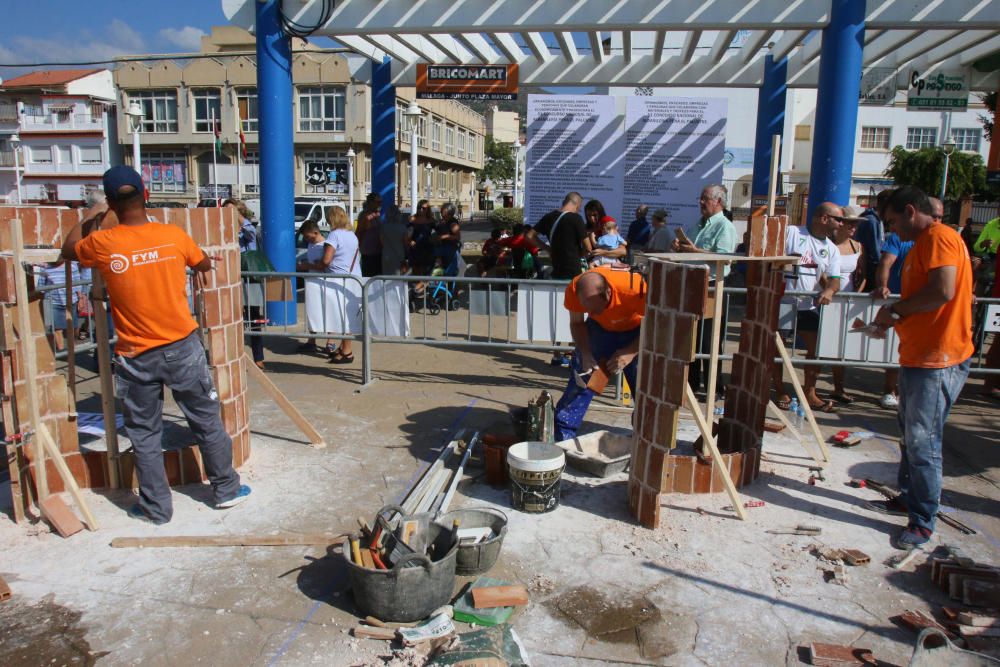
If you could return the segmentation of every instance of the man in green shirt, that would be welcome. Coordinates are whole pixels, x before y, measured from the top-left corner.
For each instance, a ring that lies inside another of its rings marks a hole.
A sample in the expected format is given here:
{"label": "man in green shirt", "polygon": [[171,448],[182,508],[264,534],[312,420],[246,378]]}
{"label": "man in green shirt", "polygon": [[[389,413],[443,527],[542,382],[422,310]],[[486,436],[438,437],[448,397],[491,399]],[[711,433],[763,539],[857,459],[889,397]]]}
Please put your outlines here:
{"label": "man in green shirt", "polygon": [[[684,236],[675,239],[672,245],[672,252],[734,254],[737,244],[737,234],[733,223],[724,216],[726,190],[720,185],[710,185],[704,188],[699,199],[700,220],[685,231]],[[707,385],[709,360],[694,360],[689,367],[689,383],[695,392],[700,391],[703,377]],[[697,330],[697,350],[704,354],[710,354],[712,320],[706,316]],[[729,274],[730,266],[725,265],[723,279]],[[710,265],[711,277],[714,281],[714,265]]]}
{"label": "man in green shirt", "polygon": [[993,219],[986,223],[973,247],[974,254],[989,254],[995,256],[1000,246],[1000,217]]}

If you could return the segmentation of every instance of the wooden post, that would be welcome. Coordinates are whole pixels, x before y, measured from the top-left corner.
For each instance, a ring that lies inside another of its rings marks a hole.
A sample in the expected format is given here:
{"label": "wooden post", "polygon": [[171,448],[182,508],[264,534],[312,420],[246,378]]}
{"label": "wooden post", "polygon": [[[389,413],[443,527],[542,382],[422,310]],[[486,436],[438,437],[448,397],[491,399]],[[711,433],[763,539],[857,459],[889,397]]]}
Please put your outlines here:
{"label": "wooden post", "polygon": [[76,416],[75,367],[75,346],[76,341],[75,316],[76,308],[73,302],[72,262],[67,259],[64,263],[65,271],[66,309],[66,325],[65,329],[67,360],[67,381],[70,399],[72,403],[69,411],[72,415]]}
{"label": "wooden post", "polygon": [[715,438],[711,431],[711,428],[701,415],[694,392],[689,384],[685,383],[686,398],[691,408],[691,413],[702,436],[704,442],[708,447],[711,453],[712,466],[717,470],[722,478],[725,489],[732,503],[736,513],[741,520],[746,520],[746,514],[740,497],[725,465],[716,444]]}
{"label": "wooden post", "polygon": [[824,462],[829,462],[830,459],[829,452],[826,446],[813,413],[797,375],[796,370],[793,365],[779,333],[775,332],[776,345],[783,362],[784,367],[791,376],[791,380],[797,396],[803,408],[812,431],[821,452]]}
{"label": "wooden post", "polygon": [[105,462],[110,488],[121,488],[120,455],[117,433],[114,382],[111,368],[109,335],[106,302],[106,292],[102,276],[94,269],[91,296],[91,302],[96,343],[103,417],[107,450],[105,457]]}
{"label": "wooden post", "polygon": [[715,396],[719,363],[719,345],[721,334],[723,303],[724,270],[727,263],[718,261],[715,266],[714,308],[708,381],[706,399],[706,422],[710,424],[714,423],[714,413],[716,401]]}
{"label": "wooden post", "polygon": [[[18,318],[19,338],[21,342],[21,355],[25,384],[24,395],[26,399],[30,426],[36,430],[33,445],[37,499],[38,504],[48,496],[47,471],[45,463],[45,451],[38,433],[41,428],[37,380],[38,374],[29,306],[26,275],[23,260],[24,249],[23,232],[20,218],[13,218],[11,222],[11,231],[16,297],[16,309]],[[27,429],[23,429],[24,424],[19,424],[23,434]]]}
{"label": "wooden post", "polygon": [[98,530],[98,525],[85,500],[76,481],[64,460],[62,455],[47,428],[44,424],[39,423],[36,428],[37,438],[52,457],[55,466],[66,488],[70,493],[82,514],[89,530],[94,531]]}
{"label": "wooden post", "polygon": [[775,207],[778,175],[780,171],[780,157],[781,135],[772,135],[772,144],[769,185],[768,208],[768,216],[774,216],[775,212]]}
{"label": "wooden post", "polygon": [[273,382],[267,376],[264,371],[257,367],[248,356],[244,354],[245,365],[251,375],[265,391],[295,424],[303,434],[307,437],[314,448],[323,448],[327,446],[322,437]]}
{"label": "wooden post", "polygon": [[802,445],[804,450],[813,458],[817,465],[822,467],[823,463],[820,458],[807,447],[800,432],[793,426],[791,422],[780,408],[771,401],[769,401],[768,406],[771,411],[788,430],[797,441]]}

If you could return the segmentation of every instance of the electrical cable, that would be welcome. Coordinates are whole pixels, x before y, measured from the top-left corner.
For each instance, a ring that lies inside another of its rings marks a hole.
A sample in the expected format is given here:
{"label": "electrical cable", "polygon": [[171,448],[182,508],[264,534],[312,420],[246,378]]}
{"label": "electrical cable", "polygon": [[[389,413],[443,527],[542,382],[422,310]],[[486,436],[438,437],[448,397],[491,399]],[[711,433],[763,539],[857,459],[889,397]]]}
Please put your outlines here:
{"label": "electrical cable", "polygon": [[288,18],[284,11],[284,0],[279,0],[278,5],[278,11],[281,23],[282,29],[287,35],[304,39],[313,34],[327,23],[331,18],[335,5],[334,0],[321,0],[320,18],[316,23],[310,26]]}

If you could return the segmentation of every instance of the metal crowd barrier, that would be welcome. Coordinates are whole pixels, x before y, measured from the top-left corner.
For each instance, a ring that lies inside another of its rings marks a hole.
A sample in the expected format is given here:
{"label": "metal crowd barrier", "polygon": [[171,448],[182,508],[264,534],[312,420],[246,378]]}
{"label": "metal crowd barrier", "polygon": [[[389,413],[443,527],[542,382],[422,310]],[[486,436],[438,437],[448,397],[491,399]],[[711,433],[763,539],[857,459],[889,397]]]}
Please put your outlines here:
{"label": "metal crowd barrier", "polygon": [[[309,332],[308,315],[297,325],[245,327],[246,336],[358,340],[362,346],[362,384],[372,383],[372,349],[374,343],[408,344],[475,349],[565,351],[568,344],[557,341],[554,334],[548,339],[519,339],[516,335],[516,300],[520,287],[539,286],[563,290],[567,281],[447,276],[380,276],[365,278],[344,274],[265,272],[245,272],[245,283],[275,278],[321,282],[334,289],[356,295],[344,300],[351,305],[342,314],[339,329]],[[881,345],[860,338],[863,334],[851,332],[852,320],[862,312],[867,323],[881,303],[892,303],[899,295],[880,301],[863,292],[837,294],[832,305],[822,309],[838,319],[838,339],[831,343],[842,351],[836,356],[806,359],[804,346],[793,344],[799,339],[797,317],[783,303],[778,324],[787,342],[794,366],[812,365],[879,368],[899,368],[891,357],[871,353]],[[723,322],[723,348],[718,359],[730,362],[733,353],[725,348],[738,342],[738,328],[729,325],[742,319],[746,288],[724,287]],[[984,326],[977,326],[972,374],[1000,374],[1000,369],[984,368],[988,337],[997,335]],[[1000,307],[1000,299],[977,299],[977,322],[984,317],[988,306]],[[701,320],[701,336],[710,338],[710,320]],[[863,346],[866,354],[848,356],[848,348]],[[785,297],[813,297],[813,293],[788,291]],[[326,323],[330,305],[324,300],[320,315]],[[402,331],[386,329],[395,317]],[[708,359],[711,355],[699,351],[695,359]],[[889,346],[894,347],[894,332],[890,331]],[[821,335],[818,349],[825,346]],[[550,315],[555,320],[555,306]]]}

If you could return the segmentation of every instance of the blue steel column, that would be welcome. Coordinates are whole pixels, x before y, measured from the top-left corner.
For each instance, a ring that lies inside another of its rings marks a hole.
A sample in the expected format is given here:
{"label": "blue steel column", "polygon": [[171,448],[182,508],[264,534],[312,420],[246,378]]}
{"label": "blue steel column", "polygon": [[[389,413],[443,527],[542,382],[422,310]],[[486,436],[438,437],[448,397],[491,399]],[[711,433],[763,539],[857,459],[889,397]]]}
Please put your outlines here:
{"label": "blue steel column", "polygon": [[391,59],[385,58],[383,63],[372,63],[372,190],[381,196],[384,210],[395,204],[396,172],[395,132],[396,96],[395,88],[391,83]]}
{"label": "blue steel column", "polygon": [[[291,42],[281,29],[279,11],[279,0],[257,0],[256,5],[256,38],[259,126],[261,209],[261,222],[265,252],[277,271],[290,272],[295,271],[294,218],[294,157],[292,103]],[[296,303],[293,290],[290,301],[267,302],[267,318],[274,324],[295,324],[297,319]]]}
{"label": "blue steel column", "polygon": [[[765,57],[763,81],[758,93],[756,130],[752,185],[752,195],[769,195],[770,170],[772,155],[772,135],[783,135],[786,104],[787,56],[776,63],[771,55]],[[782,137],[782,147],[784,147],[784,137]]]}
{"label": "blue steel column", "polygon": [[819,81],[808,202],[807,220],[811,220],[814,208],[826,200],[845,206],[849,201],[855,144],[864,39],[866,0],[831,0],[830,24],[823,30],[820,60]]}

